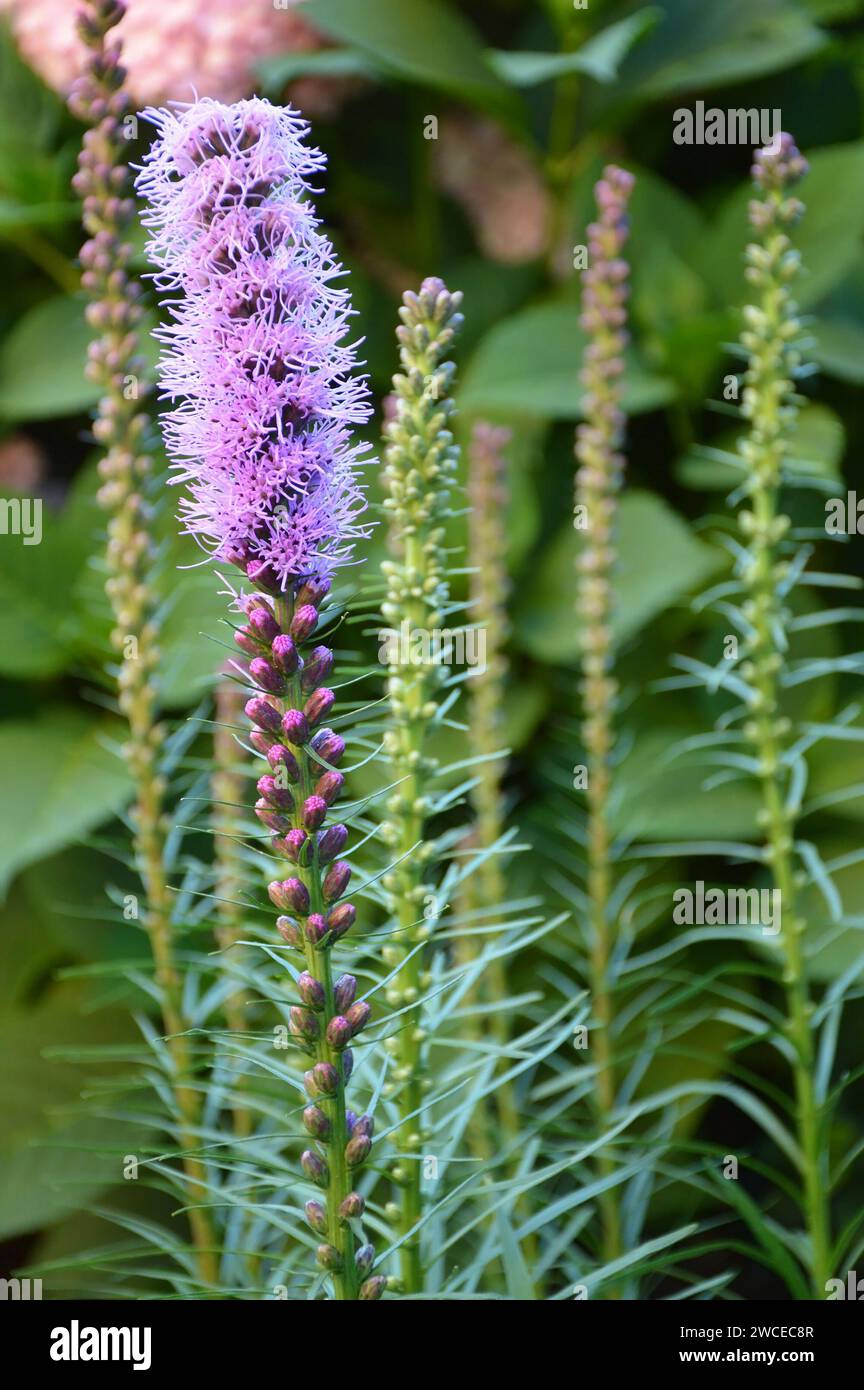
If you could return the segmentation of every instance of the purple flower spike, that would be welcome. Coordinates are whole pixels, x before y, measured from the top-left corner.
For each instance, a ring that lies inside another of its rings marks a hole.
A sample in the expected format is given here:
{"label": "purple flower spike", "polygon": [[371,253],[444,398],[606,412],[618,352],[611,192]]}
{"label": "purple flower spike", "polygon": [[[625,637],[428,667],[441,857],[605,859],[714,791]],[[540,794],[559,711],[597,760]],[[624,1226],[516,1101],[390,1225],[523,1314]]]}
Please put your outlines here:
{"label": "purple flower spike", "polygon": [[308,124],[295,110],[255,98],[228,105],[209,99],[145,113],[158,132],[138,174],[137,189],[148,204],[142,218],[150,233],[148,249],[158,287],[172,295],[172,321],[157,332],[163,347],[160,376],[163,393],[174,405],[165,422],[166,444],[177,479],[188,493],[181,505],[187,530],[219,559],[242,558],[247,573],[260,588],[276,593],[301,577],[324,575],[349,559],[355,538],[369,533],[359,519],[366,505],[357,475],[368,446],[352,443],[352,429],[369,418],[368,387],[356,373],[355,346],[346,343],[352,310],[330,242],[321,234],[309,193],[325,161],[307,142]]}

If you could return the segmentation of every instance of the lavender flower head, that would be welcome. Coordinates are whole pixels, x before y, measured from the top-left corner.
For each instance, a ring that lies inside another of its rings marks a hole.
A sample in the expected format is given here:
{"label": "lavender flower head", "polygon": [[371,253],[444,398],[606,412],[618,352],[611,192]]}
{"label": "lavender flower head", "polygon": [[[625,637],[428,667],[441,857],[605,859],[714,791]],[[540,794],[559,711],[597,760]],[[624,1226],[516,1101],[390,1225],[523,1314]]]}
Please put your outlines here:
{"label": "lavender flower head", "polygon": [[357,471],[369,445],[352,443],[352,427],[368,420],[370,408],[365,378],[356,375],[356,344],[345,342],[352,312],[348,291],[334,284],[345,274],[320,226],[309,197],[325,156],[305,143],[309,124],[295,111],[255,97],[229,106],[210,99],[144,112],[159,132],[139,171],[135,186],[148,203],[142,219],[150,231],[148,249],[159,288],[169,293],[170,322],[156,333],[164,347],[159,369],[162,396],[173,402],[162,427],[176,482],[187,485],[181,508],[186,528],[217,558],[237,563],[258,586],[277,593],[298,577],[327,574],[350,558],[353,541],[369,531],[359,519],[366,506]]}

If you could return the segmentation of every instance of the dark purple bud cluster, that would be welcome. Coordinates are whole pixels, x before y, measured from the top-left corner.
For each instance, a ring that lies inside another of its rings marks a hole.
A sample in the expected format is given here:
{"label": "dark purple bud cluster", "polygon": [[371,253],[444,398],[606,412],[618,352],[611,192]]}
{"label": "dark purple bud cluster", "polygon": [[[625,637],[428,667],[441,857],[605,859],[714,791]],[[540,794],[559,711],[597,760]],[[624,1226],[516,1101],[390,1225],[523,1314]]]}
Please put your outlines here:
{"label": "dark purple bud cluster", "polygon": [[349,865],[339,858],[347,843],[348,829],[341,823],[327,824],[330,810],[342,791],[344,776],[337,769],[346,749],[343,738],[322,724],[335,704],[335,694],[321,684],[332,673],[333,653],[319,644],[304,658],[302,647],[319,627],[319,608],[329,588],[325,580],[307,580],[300,583],[284,598],[259,593],[242,601],[246,622],[235,635],[237,648],[249,658],[248,674],[257,689],[244,708],[252,724],[251,743],[267,759],[268,769],[257,781],[256,817],[273,833],[272,848],[295,868],[268,884],[268,896],[280,914],[275,925],[284,942],[303,957],[304,968],[295,981],[298,1001],[289,1008],[289,1030],[296,1047],[311,1059],[304,1083],[309,1102],[302,1112],[302,1125],[314,1144],[301,1157],[303,1172],[323,1195],[306,1203],[306,1216],[312,1230],[324,1239],[317,1249],[318,1264],[340,1285],[343,1296],[367,1300],[379,1298],[387,1281],[371,1274],[375,1250],[354,1230],[364,1211],[364,1199],[353,1188],[354,1175],[370,1155],[374,1122],[370,1114],[358,1117],[345,1108],[345,1089],[353,1067],[352,1043],[370,1020],[370,1004],[357,998],[357,981],[351,974],[331,975],[330,950],[354,925],[357,909],[343,898],[352,876]]}

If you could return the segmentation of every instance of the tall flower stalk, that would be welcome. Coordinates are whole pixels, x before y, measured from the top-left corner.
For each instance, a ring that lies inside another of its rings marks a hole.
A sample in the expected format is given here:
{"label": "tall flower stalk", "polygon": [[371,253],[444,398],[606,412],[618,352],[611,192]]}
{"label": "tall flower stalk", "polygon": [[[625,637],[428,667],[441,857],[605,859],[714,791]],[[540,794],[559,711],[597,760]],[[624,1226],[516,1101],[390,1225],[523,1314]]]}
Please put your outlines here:
{"label": "tall flower stalk", "polygon": [[400,1190],[399,1215],[401,1278],[405,1292],[416,1293],[423,1288],[419,1224],[422,1216],[421,1155],[424,1138],[423,1109],[427,1091],[423,1020],[414,1009],[428,984],[422,948],[432,930],[424,915],[428,889],[423,879],[434,849],[423,841],[429,809],[428,788],[435,764],[426,751],[428,731],[437,711],[436,693],[444,676],[441,665],[416,657],[403,664],[397,657],[424,649],[412,639],[441,627],[448,595],[444,547],[444,526],[458,455],[449,426],[454,407],[450,395],[456,366],[445,357],[461,324],[461,293],[451,293],[439,278],[426,278],[418,293],[405,293],[397,333],[402,371],[394,377],[394,409],[386,427],[385,505],[391,518],[390,537],[394,558],[382,565],[387,591],[381,614],[401,636],[387,674],[391,721],[385,744],[397,786],[387,805],[388,819],[382,831],[396,861],[384,881],[395,931],[393,944],[386,948],[388,962],[399,968],[387,1001],[397,1009],[409,1009],[392,1041],[395,1057],[394,1081],[400,1120],[397,1143],[401,1157],[392,1174]]}
{"label": "tall flower stalk", "polygon": [[125,12],[121,0],[89,0],[79,17],[79,32],[89,54],[86,69],[69,98],[73,111],[88,124],[73,186],[83,202],[83,223],[88,238],[81,249],[82,283],[89,296],[87,319],[97,335],[89,346],[88,375],[103,389],[92,431],[105,451],[98,467],[102,482],[98,498],[108,517],[107,590],[115,619],[110,641],[121,660],[117,675],[119,707],[128,724],[127,760],[134,780],[135,802],[132,812],[135,856],[144,891],[142,922],[150,944],[172,1066],[179,1133],[190,1198],[189,1220],[201,1278],[213,1283],[218,1273],[212,1228],[206,1210],[197,1205],[206,1198],[205,1170],[194,1154],[200,1103],[194,1080],[194,1060],[184,1033],[182,986],[172,942],[171,901],[165,863],[164,781],[158,769],[165,733],[157,717],[158,628],[156,620],[157,598],[151,587],[155,556],[147,494],[151,462],[145,451],[149,417],[139,406],[144,386],[144,365],[138,354],[141,313],[137,288],[126,272],[132,250],[127,238],[135,203],[128,197],[128,167],[124,160],[123,119],[127,109],[119,47],[111,33]]}
{"label": "tall flower stalk", "polygon": [[[616,934],[609,908],[614,879],[610,855],[609,803],[617,684],[614,677],[611,623],[613,608],[614,534],[619,491],[625,462],[621,449],[625,423],[621,403],[627,316],[626,310],[628,266],[622,255],[628,232],[627,206],[634,180],[630,173],[608,165],[595,189],[599,220],[589,225],[589,265],[583,275],[581,326],[588,336],[582,373],[584,421],[577,428],[576,525],[584,522],[585,540],[577,561],[579,574],[577,612],[582,636],[581,690],[584,713],[582,732],[587,761],[587,887],[589,903],[589,964],[593,1021],[591,1054],[594,1064],[596,1115],[601,1127],[615,1110],[617,1086],[613,1036],[614,1024],[613,984],[609,973]],[[609,1263],[621,1253],[619,1203],[612,1186],[600,1196],[603,1258]],[[611,1154],[600,1152],[600,1173],[607,1176],[615,1169]]]}
{"label": "tall flower stalk", "polygon": [[[478,419],[473,426],[468,459],[470,617],[483,636],[483,661],[468,683],[468,743],[477,761],[472,797],[476,822],[470,843],[481,852],[491,850],[502,834],[504,809],[502,782],[507,760],[502,757],[504,687],[507,670],[505,649],[508,633],[507,602],[510,588],[507,567],[506,511],[509,498],[504,451],[513,435],[510,429]],[[486,853],[465,885],[465,901],[470,910],[497,911],[504,900],[505,882],[499,855]],[[511,1087],[504,1083],[495,1089],[495,1105],[506,1142],[514,1144],[519,1131],[519,1117]],[[505,961],[498,955],[489,962],[482,981],[481,997],[494,1003],[508,997]],[[489,1022],[503,1051],[507,1048],[509,1033],[506,1013],[496,1009]],[[471,936],[465,939],[465,951],[471,951]],[[472,1131],[483,1127],[481,1116]]]}
{"label": "tall flower stalk", "polygon": [[788,1036],[793,1052],[803,1206],[810,1248],[810,1269],[815,1297],[823,1298],[831,1271],[828,1178],[823,1140],[823,1121],[816,1090],[812,1016],[803,945],[806,922],[799,908],[794,850],[795,814],[790,796],[787,752],[791,727],[779,704],[786,653],[786,615],[782,596],[787,567],[778,550],[791,522],[779,509],[783,462],[798,413],[793,379],[801,367],[800,326],[791,288],[800,268],[800,257],[788,234],[805,208],[789,190],[808,170],[790,135],[784,133],[755,155],[753,172],[757,195],[748,208],[754,239],[746,250],[747,278],[757,291],[757,302],[745,308],[742,344],[748,358],[740,411],[749,425],[738,448],[747,470],[742,490],[748,500],[737,515],[745,552],[739,571],[748,597],[742,609],[747,627],[741,670],[753,691],[743,732],[755,751],[762,797],[761,823],[766,835],[765,857],[783,908],[779,947],[782,954]]}
{"label": "tall flower stalk", "polygon": [[181,506],[187,528],[216,559],[238,567],[251,588],[235,598],[242,620],[234,635],[252,693],[245,705],[252,746],[267,760],[254,809],[284,870],[267,885],[280,936],[304,967],[297,975],[289,1026],[295,1045],[309,1063],[304,1079],[309,1101],[301,1116],[310,1141],[300,1161],[314,1194],[306,1204],[307,1222],[320,1239],[317,1257],[337,1299],[378,1299],[387,1281],[371,1272],[375,1253],[359,1225],[365,1204],[353,1183],[371,1148],[373,1120],[349,1111],[346,1092],[353,1065],[352,1043],[370,1019],[370,1006],[356,997],[356,979],[334,968],[334,948],[355,923],[356,908],[344,898],[352,871],[341,855],[349,836],[345,826],[327,819],[343,785],[344,740],[325,724],[336,700],[327,683],[335,661],[330,647],[312,644],[334,569],[351,558],[353,540],[367,532],[359,518],[365,504],[357,473],[365,447],[352,441],[352,427],[369,418],[368,390],[356,371],[356,350],[344,342],[352,315],[347,291],[333,284],[343,273],[318,225],[309,197],[310,182],[323,167],[323,156],[306,144],[308,125],[297,112],[256,98],[227,106],[209,100],[148,114],[159,132],[137,181],[148,203],[149,249],[161,287],[181,292],[160,335],[165,348],[160,366],[163,390],[175,403],[164,424],[167,446],[185,494]]}
{"label": "tall flower stalk", "polygon": [[[214,888],[217,916],[217,938],[220,950],[229,967],[240,949],[238,944],[243,934],[243,910],[239,896],[245,880],[245,866],[241,838],[243,830],[240,820],[248,783],[248,773],[235,731],[241,725],[244,708],[244,692],[229,669],[217,685],[215,701],[216,716],[213,743],[213,773],[211,782],[213,805],[212,824],[214,839]],[[238,1035],[244,1033],[245,1023],[243,992],[239,988],[227,995],[223,1005],[225,1020],[230,1031]],[[248,1137],[252,1130],[252,1112],[238,1099],[233,1108],[235,1131],[239,1137]],[[242,1091],[242,1077],[238,1076],[235,1085]]]}

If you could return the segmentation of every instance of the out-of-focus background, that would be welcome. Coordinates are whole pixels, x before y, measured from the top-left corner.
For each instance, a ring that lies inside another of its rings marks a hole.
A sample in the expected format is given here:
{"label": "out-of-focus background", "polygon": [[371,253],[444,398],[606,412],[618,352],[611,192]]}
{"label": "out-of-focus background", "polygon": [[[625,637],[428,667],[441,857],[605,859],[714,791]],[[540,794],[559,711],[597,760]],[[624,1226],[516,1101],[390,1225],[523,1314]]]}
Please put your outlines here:
{"label": "out-of-focus background", "polygon": [[[740,782],[703,796],[700,770],[663,764],[663,751],[683,733],[703,731],[715,712],[708,700],[651,694],[674,651],[712,652],[718,633],[687,601],[724,563],[704,536],[704,517],[721,510],[735,475],[697,445],[728,446],[735,424],[705,400],[720,400],[742,300],[749,144],[677,145],[672,136],[679,107],[778,111],[811,163],[799,240],[807,269],[800,290],[820,371],[800,420],[798,451],[811,472],[853,489],[860,475],[864,365],[864,3],[860,0],[659,0],[653,4],[560,0],[323,0],[275,5],[265,0],[130,0],[122,26],[131,92],[140,107],[205,94],[229,101],[254,92],[301,106],[330,162],[320,210],[348,269],[370,377],[380,403],[396,363],[393,333],[399,296],[429,273],[464,291],[465,328],[459,345],[461,430],[479,416],[511,425],[508,530],[512,625],[505,739],[514,751],[506,784],[512,816],[541,847],[513,869],[513,889],[537,892],[556,878],[542,869],[556,732],[577,716],[572,564],[573,425],[579,414],[578,257],[598,168],[611,157],[637,173],[629,254],[633,269],[628,496],[622,509],[621,670],[636,739],[623,767],[622,827],[644,840],[747,838],[754,831],[755,793]],[[135,888],[117,855],[129,786],[105,692],[109,617],[93,555],[100,531],[89,413],[96,401],[83,372],[88,338],[76,259],[81,233],[70,181],[82,132],[62,101],[81,63],[72,2],[0,0],[0,487],[4,498],[42,499],[41,537],[0,534],[0,1236],[3,1268],[84,1248],[99,1228],[87,1213],[107,1179],[94,1155],[106,1138],[104,1121],[75,1113],[81,1082],[68,1051],[129,1037],[128,1008],[74,975],[74,966],[130,953],[138,939],[123,918],[123,896]],[[165,508],[164,708],[174,717],[188,713],[208,691],[219,651],[198,634],[214,631],[221,604],[208,572],[179,568],[197,557]],[[682,1051],[677,1075],[721,1076],[728,1063],[724,1026],[714,1023]],[[864,801],[844,803],[812,832],[824,850],[859,844]],[[827,719],[852,692],[834,675],[804,688],[798,712]],[[819,960],[820,981],[840,972],[858,947],[846,933]],[[847,638],[826,624],[806,633],[809,651],[833,656]],[[847,911],[864,906],[864,865],[843,872]],[[839,769],[825,754],[810,770],[816,787],[830,793]],[[791,500],[798,520],[821,515],[821,494],[803,491]],[[742,1122],[717,1109],[702,1117],[706,1133],[729,1134]],[[745,1296],[772,1294],[755,1269],[740,1287]],[[863,572],[855,536],[841,557],[846,570]],[[129,145],[133,162],[147,138],[143,120]],[[374,565],[384,543],[379,536],[365,551]],[[859,749],[844,753],[844,780]],[[705,946],[706,971],[719,954]]]}

